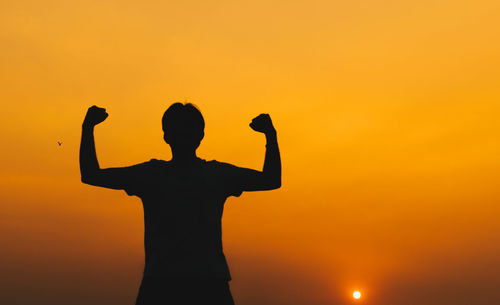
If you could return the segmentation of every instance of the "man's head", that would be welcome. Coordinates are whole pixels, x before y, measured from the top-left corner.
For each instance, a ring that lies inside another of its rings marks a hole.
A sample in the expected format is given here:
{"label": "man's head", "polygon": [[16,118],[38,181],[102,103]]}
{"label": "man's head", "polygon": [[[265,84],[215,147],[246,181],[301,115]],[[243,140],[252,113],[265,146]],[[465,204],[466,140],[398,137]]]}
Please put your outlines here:
{"label": "man's head", "polygon": [[162,120],[162,126],[164,133],[164,140],[174,149],[179,149],[185,151],[189,151],[196,150],[204,136],[204,129],[205,125],[203,117],[200,111],[191,103],[184,104],[180,103],[174,103],[164,113]]}

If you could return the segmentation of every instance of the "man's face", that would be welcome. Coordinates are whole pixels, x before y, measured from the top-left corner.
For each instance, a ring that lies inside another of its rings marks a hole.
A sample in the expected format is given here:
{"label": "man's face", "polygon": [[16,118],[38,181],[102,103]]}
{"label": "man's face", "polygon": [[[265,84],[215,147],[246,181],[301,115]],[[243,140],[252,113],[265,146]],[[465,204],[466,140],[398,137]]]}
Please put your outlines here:
{"label": "man's face", "polygon": [[173,147],[185,150],[196,150],[204,136],[203,130],[200,134],[199,130],[185,126],[178,126],[180,127],[175,126],[175,127],[169,129],[164,132],[164,141]]}

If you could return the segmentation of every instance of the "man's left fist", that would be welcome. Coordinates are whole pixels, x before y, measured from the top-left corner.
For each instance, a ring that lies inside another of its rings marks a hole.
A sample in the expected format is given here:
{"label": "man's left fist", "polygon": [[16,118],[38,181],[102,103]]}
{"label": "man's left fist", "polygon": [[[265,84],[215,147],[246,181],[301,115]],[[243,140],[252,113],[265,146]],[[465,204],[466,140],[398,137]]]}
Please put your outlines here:
{"label": "man's left fist", "polygon": [[260,115],[254,118],[250,124],[250,127],[254,130],[258,132],[261,132],[265,134],[271,134],[276,132],[269,114],[260,114]]}

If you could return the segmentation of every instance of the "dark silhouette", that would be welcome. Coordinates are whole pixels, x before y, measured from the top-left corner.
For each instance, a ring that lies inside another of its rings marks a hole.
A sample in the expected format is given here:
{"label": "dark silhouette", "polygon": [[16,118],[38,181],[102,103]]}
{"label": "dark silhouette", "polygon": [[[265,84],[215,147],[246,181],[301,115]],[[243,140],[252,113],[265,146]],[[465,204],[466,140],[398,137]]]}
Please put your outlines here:
{"label": "dark silhouette", "polygon": [[192,104],[175,103],[169,107],[163,115],[162,122],[165,142],[170,145],[173,158],[169,161],[153,159],[149,161],[128,167],[101,169],[97,161],[93,131],[95,126],[105,120],[108,115],[104,109],[94,106],[90,107],[83,123],[80,156],[81,179],[83,183],[114,189],[123,189],[127,194],[140,197],[143,203],[145,230],[144,240],[145,250],[145,265],[143,278],[135,304],[171,304],[175,305],[208,304],[221,305],[234,304],[229,288],[230,274],[222,248],[221,221],[225,199],[230,196],[240,196],[243,191],[254,191],[278,189],[281,185],[281,164],[275,128],[268,114],[261,114],[252,120],[250,127],[256,131],[264,133],[267,141],[264,166],[262,171],[252,170],[213,160],[209,162],[196,156],[196,150],[204,136],[204,119],[199,110]]}
{"label": "dark silhouette", "polygon": [[61,144],[63,143],[59,141],[57,142],[59,146],[63,145]]}

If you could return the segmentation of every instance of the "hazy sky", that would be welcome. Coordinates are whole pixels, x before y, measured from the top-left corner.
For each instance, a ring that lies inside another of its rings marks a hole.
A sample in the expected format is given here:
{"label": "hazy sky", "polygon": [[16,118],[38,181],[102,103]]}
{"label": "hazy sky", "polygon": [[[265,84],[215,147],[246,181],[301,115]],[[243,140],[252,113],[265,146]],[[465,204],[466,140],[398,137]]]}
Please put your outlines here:
{"label": "hazy sky", "polygon": [[[134,304],[143,266],[143,226],[141,201],[122,192],[82,185],[78,168],[78,151],[82,121],[87,108],[93,104],[106,108],[110,117],[96,129],[96,145],[101,166],[127,166],[155,158],[169,160],[170,149],[162,140],[161,115],[172,102],[188,101],[198,105],[206,119],[205,137],[198,156],[258,169],[263,165],[265,139],[247,127],[253,117],[263,112],[270,113],[277,128],[283,163],[283,187],[275,192],[247,193],[227,201],[223,222],[224,247],[233,276],[231,286],[237,305],[472,305],[500,304],[500,119],[500,3],[496,0],[391,1],[385,0],[323,1],[315,0],[185,1],[41,1],[13,0],[0,2],[0,139],[2,143],[0,177],[0,304],[102,305]],[[355,289],[362,291],[362,300],[354,302],[351,295]]]}

